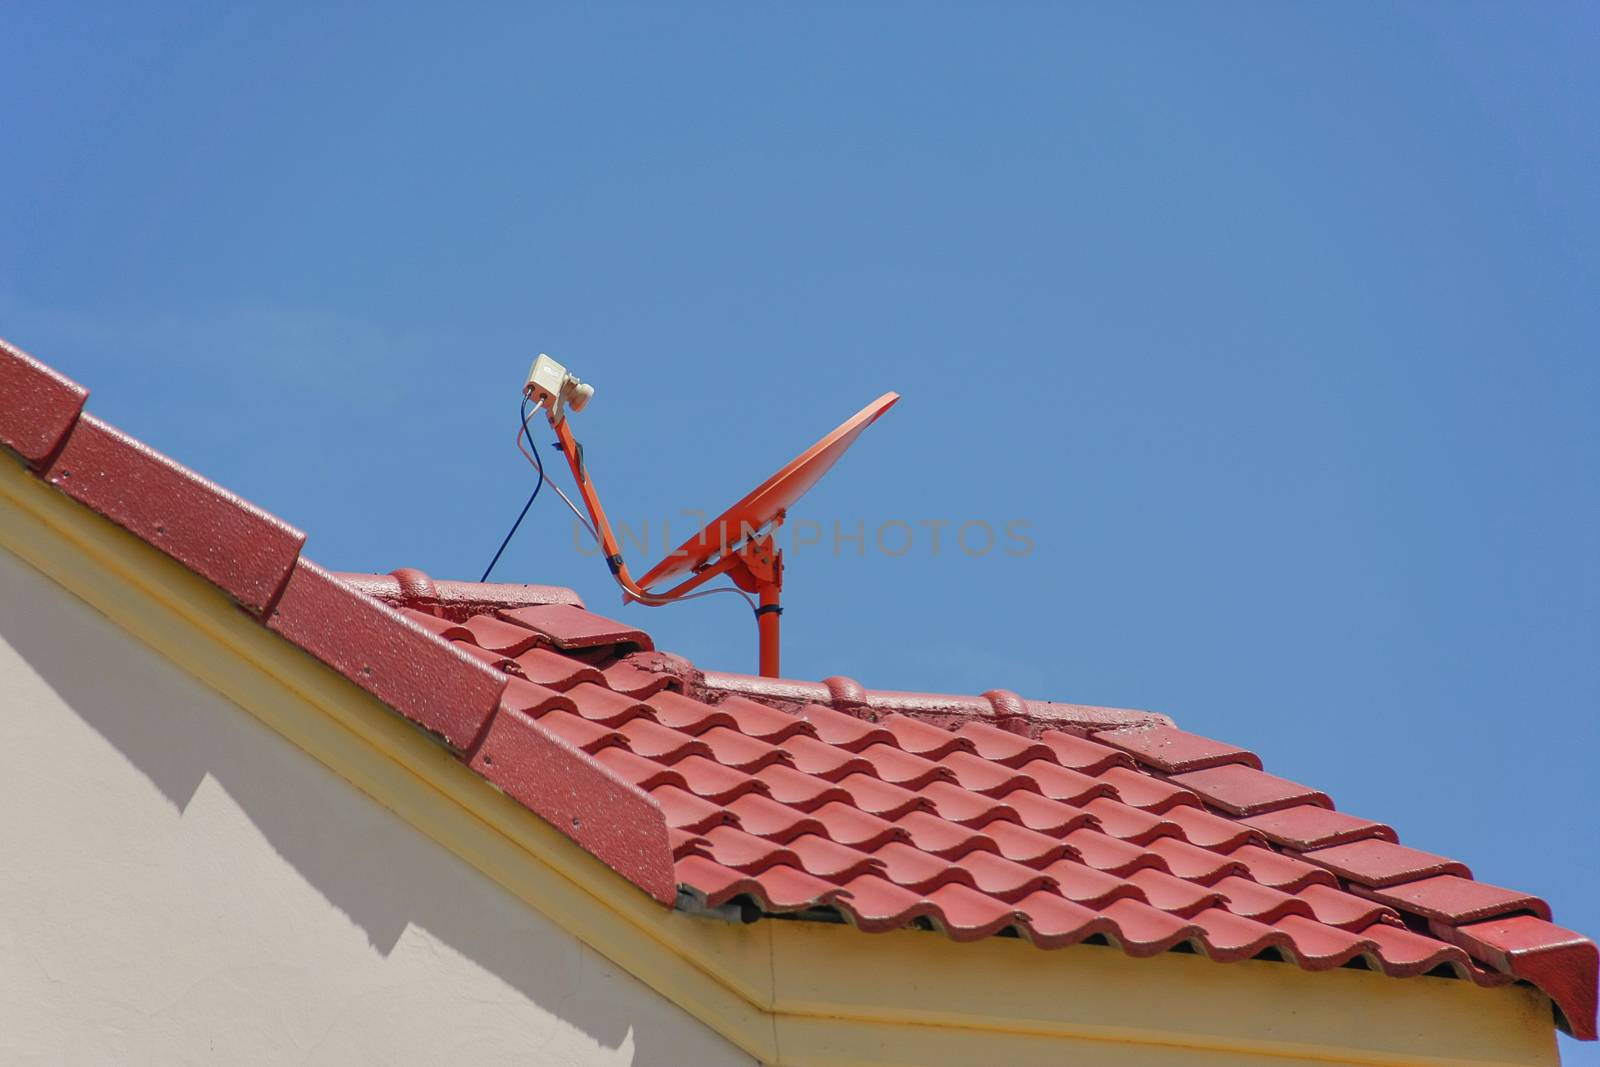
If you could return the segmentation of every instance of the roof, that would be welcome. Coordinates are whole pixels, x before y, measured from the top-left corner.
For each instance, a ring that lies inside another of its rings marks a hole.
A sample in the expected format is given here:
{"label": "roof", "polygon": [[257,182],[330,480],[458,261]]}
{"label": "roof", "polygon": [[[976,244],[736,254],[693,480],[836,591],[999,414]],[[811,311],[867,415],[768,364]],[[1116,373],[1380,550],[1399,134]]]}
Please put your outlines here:
{"label": "roof", "polygon": [[389,575],[333,575],[301,555],[305,535],[84,412],[85,389],[0,340],[0,441],[40,479],[137,536],[229,594],[241,610],[360,686],[663,905],[753,920],[764,915],[850,923],[866,931],[927,926],[956,941],[1019,935],[1045,950],[1090,940],[1116,944],[1132,957],[1188,949],[1220,961],[1277,957],[1307,970],[1360,965],[1398,977],[1447,973],[1485,985],[1527,981],[1550,995],[1564,1029],[1595,1038],[1597,955],[1594,943],[1557,925],[1538,897],[1474,880],[1466,864],[1400,843],[1392,827],[1339,812],[1327,792],[1270,774],[1250,750],[1185,731],[1160,714],[1029,700],[1003,689],[970,696],[875,691],[843,677],[807,682],[710,672],[657,648],[647,631],[591,613],[564,587],[439,581],[404,568]]}

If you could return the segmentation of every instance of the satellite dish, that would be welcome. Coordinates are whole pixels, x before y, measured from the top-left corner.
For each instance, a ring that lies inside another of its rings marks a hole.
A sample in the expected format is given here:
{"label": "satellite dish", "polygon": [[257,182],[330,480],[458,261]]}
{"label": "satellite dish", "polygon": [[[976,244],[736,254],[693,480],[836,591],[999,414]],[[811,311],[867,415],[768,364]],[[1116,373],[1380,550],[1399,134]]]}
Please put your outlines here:
{"label": "satellite dish", "polygon": [[764,530],[770,524],[781,523],[784,513],[829,471],[864,430],[899,400],[899,393],[885,393],[790,462],[662,560],[638,581],[646,589],[668,578],[693,572],[713,558]]}
{"label": "satellite dish", "polygon": [[[544,410],[570,467],[612,573],[628,600],[654,606],[681,600],[712,579],[725,575],[741,590],[758,595],[759,673],[775,677],[779,672],[779,622],[783,567],[782,551],[775,546],[774,531],[783,523],[788,509],[826,474],[863,431],[900,399],[896,392],[885,393],[771,476],[634,582],[584,464],[582,447],[573,436],[567,414],[579,412],[595,392],[546,355],[541,355],[531,369],[523,394]],[[650,587],[674,578],[682,579],[668,589],[652,593]]]}

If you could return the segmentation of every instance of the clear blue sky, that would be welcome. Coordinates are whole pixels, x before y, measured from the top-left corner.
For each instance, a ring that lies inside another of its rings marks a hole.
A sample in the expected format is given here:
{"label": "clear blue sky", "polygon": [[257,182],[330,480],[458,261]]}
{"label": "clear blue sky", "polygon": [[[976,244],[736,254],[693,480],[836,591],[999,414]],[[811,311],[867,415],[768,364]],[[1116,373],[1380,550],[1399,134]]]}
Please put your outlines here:
{"label": "clear blue sky", "polygon": [[[610,509],[633,522],[660,520],[725,504],[866,400],[891,387],[905,396],[798,510],[825,525],[824,543],[790,559],[786,674],[848,674],[873,687],[1023,695],[1162,710],[1193,730],[1255,747],[1273,771],[1327,789],[1344,809],[1394,822],[1406,842],[1466,860],[1480,878],[1542,893],[1565,924],[1600,935],[1593,776],[1600,696],[1596,401],[1600,398],[1598,11],[1593,5],[879,6],[862,10],[557,6],[149,5],[8,4],[0,40],[5,167],[0,170],[0,333],[93,387],[91,409],[310,532],[308,554],[332,567],[476,578],[531,486],[512,442],[518,386],[534,353],[549,350],[600,390],[577,424]],[[496,577],[574,585],[599,611],[621,610],[599,562],[574,553],[571,523],[553,496],[539,502]],[[744,608],[716,601],[631,615],[702,665],[753,671],[752,625]],[[1006,523],[1030,522],[1031,556],[932,551],[925,521]],[[906,555],[831,553],[831,524],[913,523]]]}

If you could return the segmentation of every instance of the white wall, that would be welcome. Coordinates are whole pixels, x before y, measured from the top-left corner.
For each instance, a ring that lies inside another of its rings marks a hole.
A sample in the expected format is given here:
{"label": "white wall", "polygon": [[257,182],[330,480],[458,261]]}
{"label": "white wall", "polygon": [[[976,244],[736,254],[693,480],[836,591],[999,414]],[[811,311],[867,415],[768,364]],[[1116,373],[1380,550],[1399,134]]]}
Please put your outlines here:
{"label": "white wall", "polygon": [[0,1063],[93,1064],[618,1064],[709,1066],[752,1062],[723,1039],[590,950],[211,690],[205,688],[27,565],[0,549]]}

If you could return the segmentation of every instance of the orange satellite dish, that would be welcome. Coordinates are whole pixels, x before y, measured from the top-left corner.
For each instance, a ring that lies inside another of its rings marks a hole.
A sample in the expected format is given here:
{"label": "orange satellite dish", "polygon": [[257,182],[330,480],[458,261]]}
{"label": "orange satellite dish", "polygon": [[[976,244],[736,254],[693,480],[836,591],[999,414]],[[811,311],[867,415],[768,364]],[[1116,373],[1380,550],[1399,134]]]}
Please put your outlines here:
{"label": "orange satellite dish", "polygon": [[897,392],[883,394],[774,474],[656,565],[638,583],[644,589],[670,577],[694,572],[711,558],[739,544],[777,520],[832,468],[863,431],[900,399]]}
{"label": "orange satellite dish", "polygon": [[[779,622],[783,567],[782,551],[776,547],[773,532],[784,520],[787,510],[821,479],[868,426],[899,400],[897,392],[884,394],[797,457],[669,555],[636,582],[630,574],[584,462],[582,448],[572,434],[568,414],[582,411],[595,392],[546,355],[540,355],[528,376],[523,395],[544,409],[571,470],[608,564],[627,599],[648,605],[661,605],[685,598],[709,580],[726,575],[738,589],[758,595],[759,673],[771,677],[779,674]],[[647,588],[671,578],[681,578],[675,586],[656,593]]]}

